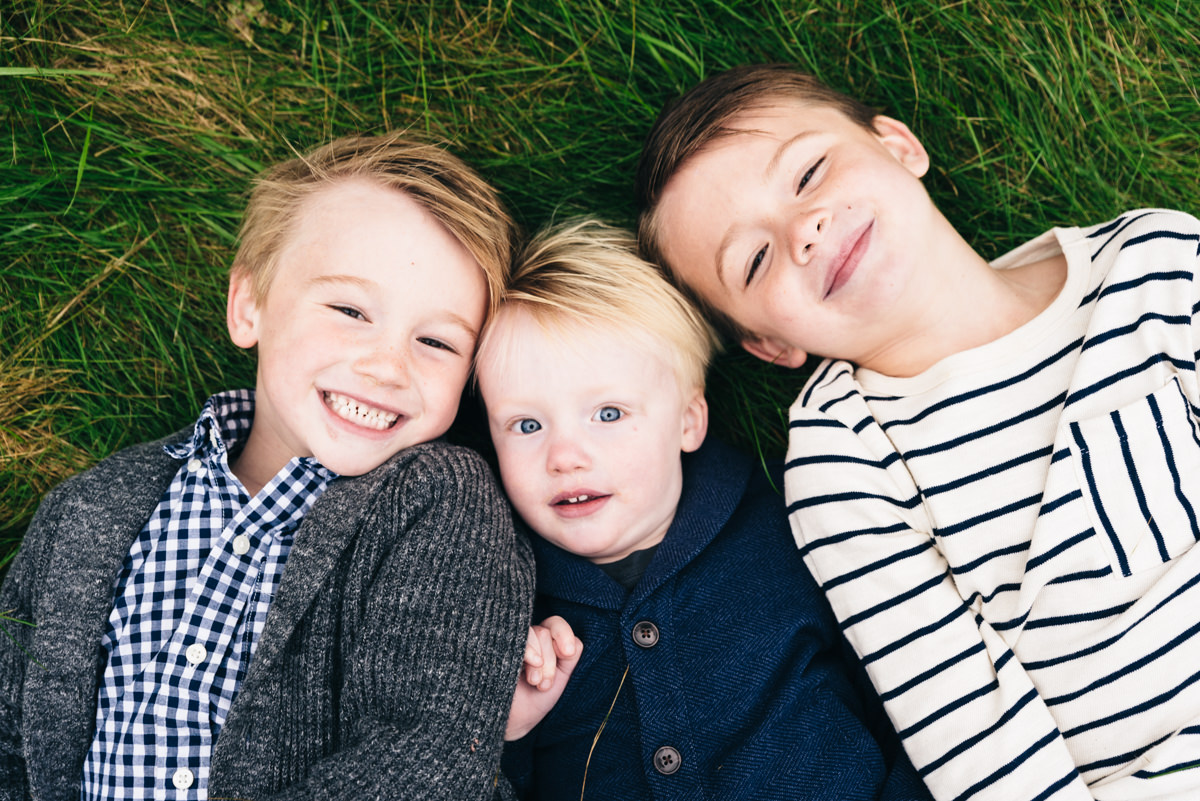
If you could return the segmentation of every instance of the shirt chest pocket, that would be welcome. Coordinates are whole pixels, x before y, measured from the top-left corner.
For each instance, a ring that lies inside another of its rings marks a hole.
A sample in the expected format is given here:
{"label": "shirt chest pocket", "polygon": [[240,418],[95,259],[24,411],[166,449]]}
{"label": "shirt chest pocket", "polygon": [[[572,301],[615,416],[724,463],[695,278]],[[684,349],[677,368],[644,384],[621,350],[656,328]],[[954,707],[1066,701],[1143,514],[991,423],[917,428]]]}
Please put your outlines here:
{"label": "shirt chest pocket", "polygon": [[1069,424],[1072,454],[1083,497],[1096,532],[1110,547],[1113,568],[1126,576],[1160,565],[1181,555],[1200,539],[1200,527],[1197,507],[1200,503],[1200,446],[1191,408],[1176,378],[1150,395],[1115,411]]}

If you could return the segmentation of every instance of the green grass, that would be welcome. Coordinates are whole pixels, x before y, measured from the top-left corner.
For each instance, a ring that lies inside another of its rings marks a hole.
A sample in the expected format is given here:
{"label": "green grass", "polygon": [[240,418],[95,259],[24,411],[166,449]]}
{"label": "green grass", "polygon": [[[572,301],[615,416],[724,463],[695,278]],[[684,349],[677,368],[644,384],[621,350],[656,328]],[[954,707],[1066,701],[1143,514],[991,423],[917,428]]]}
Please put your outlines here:
{"label": "green grass", "polygon": [[[1131,206],[1165,206],[1195,212],[1200,106],[1194,69],[1200,14],[1191,3],[1160,0],[1061,3],[819,0],[815,2],[665,2],[513,0],[509,2],[256,2],[128,4],[82,0],[46,4],[19,0],[0,19],[0,402],[0,560],[18,541],[42,494],[61,478],[124,445],[166,433],[189,421],[207,394],[252,380],[252,362],[228,342],[224,329],[224,286],[245,188],[259,168],[338,135],[408,127],[446,137],[501,188],[520,221],[529,229],[561,216],[591,211],[622,225],[632,222],[632,173],[642,139],[663,103],[714,71],[749,61],[792,61],[911,124],[935,159],[927,184],[942,209],[988,258],[1054,224],[1100,222]],[[781,454],[786,408],[804,378],[731,352],[718,361],[710,384],[715,432],[769,455]]]}

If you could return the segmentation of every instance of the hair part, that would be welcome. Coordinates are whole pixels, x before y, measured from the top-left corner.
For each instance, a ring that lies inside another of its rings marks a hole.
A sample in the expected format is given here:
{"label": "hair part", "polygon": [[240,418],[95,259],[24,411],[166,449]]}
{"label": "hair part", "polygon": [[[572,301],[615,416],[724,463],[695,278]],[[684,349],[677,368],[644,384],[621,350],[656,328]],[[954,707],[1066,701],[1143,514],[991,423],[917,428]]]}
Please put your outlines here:
{"label": "hair part", "polygon": [[405,132],[341,138],[265,170],[255,179],[241,226],[239,247],[231,269],[251,276],[255,300],[262,303],[278,268],[279,259],[306,199],[339,181],[364,178],[382,187],[405,193],[433,216],[465,247],[484,271],[489,292],[488,316],[495,312],[509,273],[516,229],[497,192],[468,165],[441,145],[422,141]]}
{"label": "hair part", "polygon": [[661,266],[672,281],[686,293],[725,334],[736,340],[748,339],[752,334],[679,281],[663,251],[657,211],[663,193],[670,180],[688,160],[717,140],[742,132],[731,125],[737,116],[783,102],[789,102],[835,109],[863,128],[875,133],[874,120],[879,112],[865,103],[832,89],[813,76],[789,64],[753,64],[739,66],[706,78],[662,110],[646,139],[638,164],[636,178],[636,195],[638,210],[638,238],[643,258]]}
{"label": "hair part", "polygon": [[[578,218],[544,229],[527,244],[517,258],[501,307],[528,313],[540,326],[560,333],[579,326],[612,328],[661,353],[671,365],[681,388],[703,390],[708,365],[720,342],[702,314],[651,264],[639,258],[633,233],[590,218]],[[476,357],[497,347],[497,324],[486,326]]]}

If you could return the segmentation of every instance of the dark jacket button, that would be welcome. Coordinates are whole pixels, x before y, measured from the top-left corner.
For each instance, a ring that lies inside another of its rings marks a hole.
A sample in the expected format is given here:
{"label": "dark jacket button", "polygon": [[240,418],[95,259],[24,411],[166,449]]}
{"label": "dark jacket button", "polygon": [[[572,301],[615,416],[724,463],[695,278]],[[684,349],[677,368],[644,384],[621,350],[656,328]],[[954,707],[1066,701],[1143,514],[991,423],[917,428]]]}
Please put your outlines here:
{"label": "dark jacket button", "polygon": [[678,750],[670,746],[662,746],[656,750],[653,759],[654,766],[657,771],[664,775],[670,775],[678,771],[681,766],[681,756]]}
{"label": "dark jacket button", "polygon": [[634,642],[639,646],[645,648],[650,648],[658,643],[660,635],[656,625],[648,621],[640,621],[634,625],[632,635]]}

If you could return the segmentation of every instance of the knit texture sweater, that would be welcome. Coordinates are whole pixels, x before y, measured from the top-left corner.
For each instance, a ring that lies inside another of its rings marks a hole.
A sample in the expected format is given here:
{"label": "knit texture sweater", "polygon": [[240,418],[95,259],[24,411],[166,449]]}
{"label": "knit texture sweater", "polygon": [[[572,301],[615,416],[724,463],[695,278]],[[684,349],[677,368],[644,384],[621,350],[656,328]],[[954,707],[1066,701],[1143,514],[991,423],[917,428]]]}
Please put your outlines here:
{"label": "knit texture sweater", "polygon": [[[301,522],[285,573],[254,656],[213,751],[209,795],[230,798],[479,799],[490,798],[530,615],[535,580],[529,545],[514,533],[508,508],[483,460],[468,450],[434,442],[406,449],[373,472],[333,482]],[[47,495],[0,590],[0,609],[33,625],[4,624],[12,637],[0,637],[0,799],[78,799],[82,762],[93,735],[97,686],[103,667],[99,642],[112,601],[112,582],[129,548],[179,466],[161,447],[177,436],[120,451]]]}

